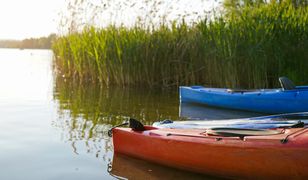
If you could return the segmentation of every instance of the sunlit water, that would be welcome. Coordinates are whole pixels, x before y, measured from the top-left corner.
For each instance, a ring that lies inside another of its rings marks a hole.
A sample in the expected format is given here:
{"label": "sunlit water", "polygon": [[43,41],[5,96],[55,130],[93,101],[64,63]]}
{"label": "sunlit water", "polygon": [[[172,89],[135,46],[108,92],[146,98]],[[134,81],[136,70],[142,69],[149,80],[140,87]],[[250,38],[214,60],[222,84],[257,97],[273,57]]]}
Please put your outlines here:
{"label": "sunlit water", "polygon": [[112,143],[106,132],[111,127],[122,122],[129,117],[134,117],[146,124],[159,120],[167,119],[194,118],[204,119],[209,118],[231,118],[251,116],[256,114],[232,112],[183,104],[180,109],[177,90],[160,91],[145,89],[133,89],[103,88],[93,84],[80,84],[64,78],[55,76],[52,70],[52,52],[48,50],[34,50],[0,49],[0,148],[0,179],[74,179],[113,179],[117,176],[132,179],[185,179],[189,178],[204,179],[204,176],[173,169],[126,157],[113,157],[113,150]]}

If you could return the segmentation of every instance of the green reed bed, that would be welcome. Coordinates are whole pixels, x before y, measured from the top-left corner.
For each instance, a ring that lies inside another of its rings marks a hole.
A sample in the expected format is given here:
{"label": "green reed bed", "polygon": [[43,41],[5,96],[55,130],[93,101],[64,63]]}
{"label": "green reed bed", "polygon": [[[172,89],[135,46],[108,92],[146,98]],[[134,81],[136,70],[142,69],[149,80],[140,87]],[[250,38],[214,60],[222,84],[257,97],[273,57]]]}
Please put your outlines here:
{"label": "green reed bed", "polygon": [[308,83],[308,6],[294,7],[288,0],[281,3],[266,4],[255,6],[248,6],[242,9],[240,13],[229,14],[209,20],[205,19],[189,26],[186,22],[169,25],[162,25],[158,27],[147,26],[140,24],[132,28],[111,26],[103,29],[99,29],[92,27],[85,28],[82,32],[69,34],[58,38],[53,45],[53,50],[56,56],[54,64],[57,73],[62,76],[80,81],[100,82],[101,85],[139,86],[145,86],[149,87],[160,86],[166,87],[193,84],[204,84],[222,87],[264,88],[278,86],[278,76],[288,76],[299,84]]}

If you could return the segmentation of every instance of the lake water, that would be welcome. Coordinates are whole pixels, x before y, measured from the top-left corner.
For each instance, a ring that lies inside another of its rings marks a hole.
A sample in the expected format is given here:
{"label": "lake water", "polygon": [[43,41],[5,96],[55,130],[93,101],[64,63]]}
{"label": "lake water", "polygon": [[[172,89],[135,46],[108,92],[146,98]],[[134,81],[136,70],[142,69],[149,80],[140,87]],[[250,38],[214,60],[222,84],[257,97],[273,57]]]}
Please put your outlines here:
{"label": "lake water", "polygon": [[129,117],[137,118],[145,124],[150,124],[155,121],[166,119],[185,119],[226,118],[249,117],[257,114],[235,112],[185,104],[179,105],[177,89],[167,90],[133,89],[105,88],[92,84],[82,84],[55,75],[52,70],[52,61],[53,55],[50,50],[34,50],[0,49],[0,149],[0,179],[6,180],[17,179],[70,179],[74,180],[83,179],[113,179],[117,178],[140,179],[200,179],[209,178],[202,175],[187,172],[165,167],[139,160],[123,156],[113,157],[112,141],[107,135],[106,131],[114,125],[121,123]]}

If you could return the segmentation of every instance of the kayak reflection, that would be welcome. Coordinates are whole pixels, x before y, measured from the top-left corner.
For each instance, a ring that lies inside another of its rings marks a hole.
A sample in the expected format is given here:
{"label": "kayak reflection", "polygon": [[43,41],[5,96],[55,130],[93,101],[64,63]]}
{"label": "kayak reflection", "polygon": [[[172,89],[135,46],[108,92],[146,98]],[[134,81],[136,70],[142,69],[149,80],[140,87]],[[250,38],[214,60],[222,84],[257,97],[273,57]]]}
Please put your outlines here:
{"label": "kayak reflection", "polygon": [[205,180],[208,179],[219,179],[217,178],[211,177],[200,174],[184,171],[176,169],[169,167],[163,166],[153,163],[134,158],[121,154],[114,153],[113,160],[108,169],[108,172],[114,177],[118,179],[141,179],[139,180],[149,179],[153,180],[160,179],[178,179],[176,180],[187,179]]}
{"label": "kayak reflection", "polygon": [[254,112],[244,111],[234,110],[221,108],[211,107],[205,105],[201,105],[192,103],[180,103],[179,111],[179,115],[181,118],[194,119],[194,120],[201,119],[203,120],[208,119],[208,120],[213,119],[217,120],[218,119],[227,119],[246,118],[262,116],[266,115],[266,114]]}

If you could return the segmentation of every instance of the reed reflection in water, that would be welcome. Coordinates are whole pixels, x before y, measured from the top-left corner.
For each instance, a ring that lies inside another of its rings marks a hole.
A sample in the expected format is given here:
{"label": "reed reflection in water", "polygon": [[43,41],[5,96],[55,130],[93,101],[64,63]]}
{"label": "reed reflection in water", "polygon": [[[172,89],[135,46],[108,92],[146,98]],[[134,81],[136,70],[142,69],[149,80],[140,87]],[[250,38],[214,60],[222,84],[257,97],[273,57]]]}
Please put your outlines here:
{"label": "reed reflection in water", "polygon": [[146,124],[150,124],[155,121],[168,118],[173,119],[179,119],[179,111],[178,106],[179,106],[177,90],[167,90],[131,88],[126,89],[113,87],[109,88],[102,87],[96,84],[88,83],[83,84],[65,79],[58,76],[56,79],[54,90],[54,99],[59,103],[59,109],[61,114],[68,112],[71,117],[74,121],[81,117],[83,119],[87,122],[93,123],[93,127],[99,124],[116,125],[129,117],[133,117],[141,121]]}
{"label": "reed reflection in water", "polygon": [[230,119],[247,118],[260,116],[269,115],[263,113],[244,111],[236,110],[220,108],[216,107],[212,107],[204,105],[191,103],[180,103],[179,112],[180,110],[179,117],[184,118],[192,120],[223,120]]}
{"label": "reed reflection in water", "polygon": [[83,151],[93,154],[98,158],[102,157],[106,161],[110,161],[112,154],[112,145],[111,140],[107,135],[107,131],[113,126],[122,123],[130,117],[138,119],[145,124],[151,124],[155,121],[166,119],[179,119],[178,95],[176,90],[168,91],[149,89],[140,89],[132,88],[126,89],[113,87],[109,88],[102,87],[92,83],[79,83],[59,76],[55,76],[54,94],[53,97],[58,105],[58,116],[57,120],[53,122],[53,126],[62,130],[62,139],[71,144],[73,152],[77,154]]}

